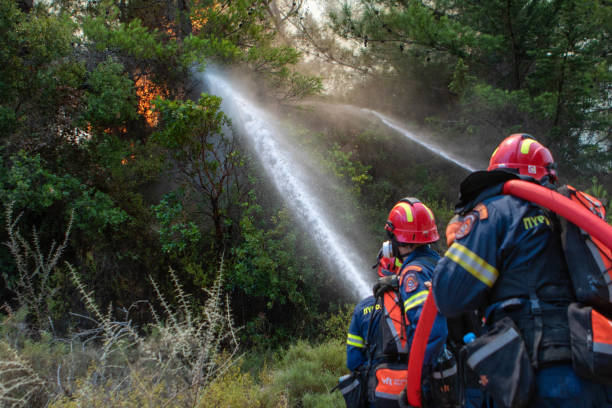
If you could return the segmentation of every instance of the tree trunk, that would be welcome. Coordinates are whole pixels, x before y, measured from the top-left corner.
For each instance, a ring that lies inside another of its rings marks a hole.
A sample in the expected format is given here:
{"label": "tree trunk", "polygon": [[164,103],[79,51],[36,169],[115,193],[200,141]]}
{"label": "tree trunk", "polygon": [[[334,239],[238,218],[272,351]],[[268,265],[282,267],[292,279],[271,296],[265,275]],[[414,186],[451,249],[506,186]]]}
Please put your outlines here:
{"label": "tree trunk", "polygon": [[215,229],[215,249],[219,252],[223,247],[223,240],[224,236],[223,231],[223,217],[220,210],[218,197],[211,197],[211,209],[213,221]]}
{"label": "tree trunk", "polygon": [[189,0],[177,0],[177,11],[178,9],[176,25],[177,29],[177,35],[181,40],[183,39],[192,33],[192,26],[190,18],[190,13]]}

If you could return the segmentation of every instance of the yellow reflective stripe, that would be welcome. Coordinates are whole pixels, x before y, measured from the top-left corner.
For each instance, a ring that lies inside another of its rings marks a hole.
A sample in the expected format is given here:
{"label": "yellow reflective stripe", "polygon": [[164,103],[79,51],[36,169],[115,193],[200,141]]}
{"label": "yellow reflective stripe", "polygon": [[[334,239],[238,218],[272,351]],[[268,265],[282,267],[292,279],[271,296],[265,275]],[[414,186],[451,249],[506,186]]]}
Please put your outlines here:
{"label": "yellow reflective stripe", "polygon": [[361,348],[365,347],[364,339],[363,338],[349,333],[348,336],[347,340],[347,344],[350,345]]}
{"label": "yellow reflective stripe", "polygon": [[531,144],[535,142],[535,140],[533,139],[524,139],[521,144],[520,151],[523,154],[528,154]]}
{"label": "yellow reflective stripe", "polygon": [[408,203],[401,202],[397,204],[396,207],[400,207],[404,209],[406,213],[407,221],[408,222],[413,222],[413,216],[412,212],[411,207]]}
{"label": "yellow reflective stripe", "polygon": [[425,205],[424,207],[427,211],[429,215],[431,220],[435,220],[433,212],[427,207]]}
{"label": "yellow reflective stripe", "polygon": [[352,342],[351,340],[347,340],[347,344],[358,348],[365,348],[365,345],[363,344]]}
{"label": "yellow reflective stripe", "polygon": [[426,299],[428,294],[428,290],[424,290],[420,292],[419,292],[407,299],[404,303],[404,310],[407,311],[423,303]]}
{"label": "yellow reflective stripe", "polygon": [[479,280],[489,287],[492,287],[499,275],[498,270],[476,254],[464,246],[456,242],[451,245],[451,246],[444,255],[458,264]]}
{"label": "yellow reflective stripe", "polygon": [[399,268],[400,267],[402,266],[402,263],[399,258],[395,258],[395,266]]}

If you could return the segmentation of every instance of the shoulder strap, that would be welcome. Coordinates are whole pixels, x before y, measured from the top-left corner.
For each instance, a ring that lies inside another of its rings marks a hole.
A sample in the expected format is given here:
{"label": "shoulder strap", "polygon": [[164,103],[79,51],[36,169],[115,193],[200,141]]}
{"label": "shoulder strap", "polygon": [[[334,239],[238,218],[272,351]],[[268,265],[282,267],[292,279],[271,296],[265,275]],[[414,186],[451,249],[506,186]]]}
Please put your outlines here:
{"label": "shoulder strap", "polygon": [[503,194],[510,194],[529,201],[534,202],[553,211],[575,225],[581,228],[599,241],[608,248],[612,249],[612,227],[603,220],[583,206],[560,194],[545,187],[519,180],[510,180],[503,185]]}

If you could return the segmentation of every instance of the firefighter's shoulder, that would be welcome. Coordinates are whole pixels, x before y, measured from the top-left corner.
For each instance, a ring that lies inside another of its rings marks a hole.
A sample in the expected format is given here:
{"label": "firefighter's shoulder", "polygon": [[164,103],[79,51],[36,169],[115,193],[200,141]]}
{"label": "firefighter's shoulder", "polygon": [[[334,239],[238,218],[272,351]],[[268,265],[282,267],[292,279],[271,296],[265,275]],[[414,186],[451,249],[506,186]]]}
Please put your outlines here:
{"label": "firefighter's shoulder", "polygon": [[363,314],[365,310],[366,311],[372,310],[375,303],[375,299],[374,296],[368,296],[361,300],[356,306],[354,312],[356,314]]}

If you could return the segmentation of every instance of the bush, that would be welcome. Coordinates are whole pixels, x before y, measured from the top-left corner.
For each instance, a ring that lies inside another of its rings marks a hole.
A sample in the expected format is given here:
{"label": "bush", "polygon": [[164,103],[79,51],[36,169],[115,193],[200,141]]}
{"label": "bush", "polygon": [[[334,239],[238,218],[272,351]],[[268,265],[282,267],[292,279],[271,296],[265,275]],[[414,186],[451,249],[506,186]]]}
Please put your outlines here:
{"label": "bush", "polygon": [[249,373],[244,373],[238,366],[234,366],[220,378],[208,387],[202,396],[198,405],[199,408],[218,408],[231,407],[252,408],[261,407],[261,390],[253,378]]}
{"label": "bush", "polygon": [[263,407],[276,407],[285,397],[290,407],[343,407],[344,403],[341,394],[337,392],[330,395],[330,391],[337,383],[339,377],[346,373],[345,362],[345,346],[336,342],[329,342],[314,346],[308,344],[304,342],[299,342],[287,351],[277,367],[264,374],[265,376],[262,381],[264,389]]}

